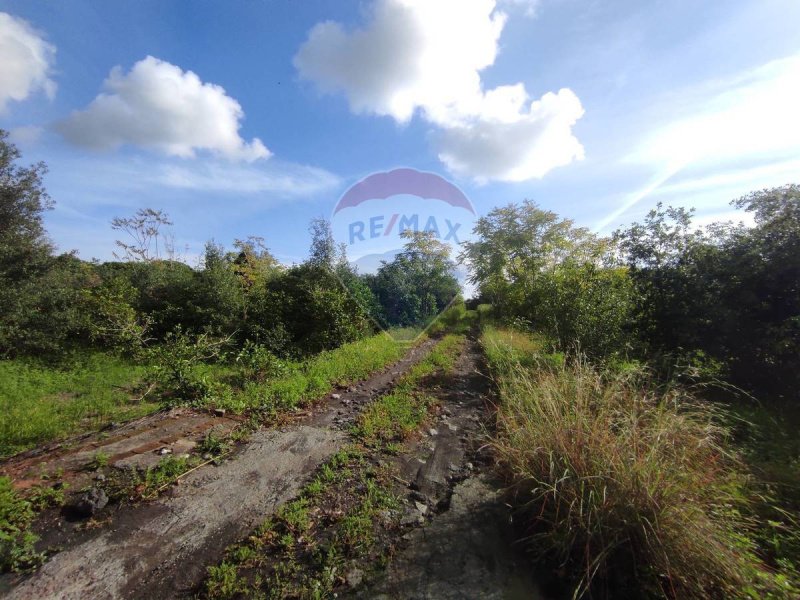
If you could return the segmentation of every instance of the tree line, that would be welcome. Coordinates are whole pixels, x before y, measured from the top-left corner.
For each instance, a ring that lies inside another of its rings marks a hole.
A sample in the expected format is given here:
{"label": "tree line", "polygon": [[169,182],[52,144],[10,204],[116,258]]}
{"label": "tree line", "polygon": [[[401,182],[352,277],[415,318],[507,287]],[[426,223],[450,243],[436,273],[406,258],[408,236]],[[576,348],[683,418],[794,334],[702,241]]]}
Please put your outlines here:
{"label": "tree line", "polygon": [[168,229],[172,222],[164,212],[146,207],[132,216],[115,218],[110,225],[122,235],[114,254],[118,260],[100,263],[80,260],[74,253],[56,254],[43,226],[43,213],[54,206],[42,183],[46,165],[21,166],[19,151],[0,130],[0,356],[32,356],[55,360],[90,348],[135,354],[139,349],[157,344],[172,336],[209,336],[226,340],[233,348],[252,344],[278,356],[293,357],[317,353],[363,337],[385,327],[425,325],[460,293],[448,247],[426,232],[405,231],[405,248],[372,275],[360,274],[348,263],[343,247],[336,247],[328,221],[316,218],[310,223],[311,244],[308,258],[300,265],[280,265],[259,236],[236,240],[231,250],[211,241],[206,244],[201,267],[193,268],[175,259],[175,248]]}
{"label": "tree line", "polygon": [[462,256],[472,267],[472,282],[478,286],[481,301],[491,303],[499,317],[547,335],[561,352],[578,351],[603,361],[643,360],[668,377],[680,373],[729,381],[748,390],[780,397],[794,392],[800,382],[797,359],[800,354],[800,186],[790,185],[749,193],[731,204],[754,215],[755,225],[749,228],[741,223],[715,223],[704,228],[692,227],[692,211],[658,205],[643,220],[603,238],[529,202],[496,208],[476,223],[476,240],[466,243]]}

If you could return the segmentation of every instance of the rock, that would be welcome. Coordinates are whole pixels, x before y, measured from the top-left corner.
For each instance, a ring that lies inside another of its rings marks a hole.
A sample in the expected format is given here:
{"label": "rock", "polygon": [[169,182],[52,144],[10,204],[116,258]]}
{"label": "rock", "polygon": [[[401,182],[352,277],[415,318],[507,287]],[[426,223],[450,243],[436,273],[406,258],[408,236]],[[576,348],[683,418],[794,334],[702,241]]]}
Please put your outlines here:
{"label": "rock", "polygon": [[428,500],[427,496],[417,490],[413,490],[410,495],[413,500],[420,502],[427,504]]}
{"label": "rock", "polygon": [[424,518],[420,511],[415,508],[409,508],[405,513],[401,519],[400,524],[402,526],[415,525],[420,524],[424,522]]}
{"label": "rock", "polygon": [[342,402],[344,405],[348,405],[352,402],[348,399],[343,399]]}
{"label": "rock", "polygon": [[449,470],[452,472],[457,472],[460,470],[458,466],[458,465],[451,463],[449,466]]}
{"label": "rock", "polygon": [[213,410],[213,414],[218,417],[224,417],[226,413],[226,409],[220,408],[216,408]]}
{"label": "rock", "polygon": [[349,587],[354,588],[361,584],[364,577],[364,573],[361,569],[353,568],[346,574],[345,578],[346,582]]}
{"label": "rock", "polygon": [[172,452],[173,451],[169,448],[164,447],[159,450],[159,454],[163,456],[164,455],[171,454]]}
{"label": "rock", "polygon": [[458,427],[452,424],[448,424],[448,429],[453,432],[454,432],[458,430]]}
{"label": "rock", "polygon": [[428,506],[425,504],[421,502],[417,501],[415,504],[416,509],[418,510],[421,515],[423,515],[427,514],[428,510]]}
{"label": "rock", "polygon": [[100,473],[101,474],[98,474],[93,478],[97,481],[101,482],[106,480],[106,476],[104,474]]}
{"label": "rock", "polygon": [[431,428],[428,433],[432,436],[436,436],[438,433],[438,432],[435,428]]}
{"label": "rock", "polygon": [[332,399],[337,400],[341,399],[341,394],[335,393],[331,395]]}
{"label": "rock", "polygon": [[466,465],[466,468],[471,471],[474,467],[472,463],[470,462],[469,461]]}
{"label": "rock", "polygon": [[78,514],[83,517],[89,517],[93,516],[99,511],[106,506],[108,502],[108,498],[104,490],[95,487],[81,495],[76,502],[73,507]]}
{"label": "rock", "polygon": [[202,455],[202,459],[205,460],[211,460],[213,457],[214,456],[210,453],[205,453]]}

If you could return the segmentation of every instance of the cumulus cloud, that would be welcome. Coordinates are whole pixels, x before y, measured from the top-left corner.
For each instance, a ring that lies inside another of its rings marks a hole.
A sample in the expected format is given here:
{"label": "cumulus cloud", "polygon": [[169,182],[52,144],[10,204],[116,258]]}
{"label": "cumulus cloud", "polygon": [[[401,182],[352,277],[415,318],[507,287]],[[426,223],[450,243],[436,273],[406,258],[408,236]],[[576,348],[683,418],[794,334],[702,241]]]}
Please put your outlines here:
{"label": "cumulus cloud", "polygon": [[348,32],[341,24],[329,21],[315,25],[293,61],[301,77],[314,82],[324,92],[345,94],[353,112],[388,116],[403,124],[418,114],[438,128],[439,157],[453,172],[480,180],[497,179],[517,181],[541,177],[551,169],[583,157],[583,149],[570,129],[584,112],[576,95],[568,89],[546,94],[532,103],[523,83],[485,90],[480,73],[496,62],[501,34],[508,16],[498,9],[495,0],[376,0],[366,15],[366,25]]}
{"label": "cumulus cloud", "polygon": [[193,157],[198,150],[209,151],[229,159],[250,161],[270,157],[270,152],[258,138],[246,143],[239,134],[240,122],[244,116],[243,110],[237,101],[229,96],[221,86],[202,82],[196,74],[156,58],[149,56],[136,63],[127,74],[118,66],[113,69],[104,83],[104,91],[97,96],[85,110],[73,112],[68,118],[56,124],[56,128],[69,142],[96,149],[112,149],[124,144],[131,144],[160,151],[172,156]]}
{"label": "cumulus cloud", "polygon": [[461,176],[473,176],[479,183],[491,179],[516,182],[542,177],[551,170],[583,158],[584,149],[572,132],[572,127],[584,112],[578,97],[570,89],[563,89],[556,93],[547,93],[539,100],[532,102],[526,110],[515,113],[500,111],[495,115],[488,111],[478,119],[465,125],[446,128],[439,135],[439,159],[454,173]]}
{"label": "cumulus cloud", "polygon": [[4,111],[9,101],[22,101],[32,94],[41,90],[51,99],[55,93],[56,85],[49,75],[56,51],[54,46],[49,43],[25,21],[14,17],[5,12],[0,12],[0,84],[0,112]]}

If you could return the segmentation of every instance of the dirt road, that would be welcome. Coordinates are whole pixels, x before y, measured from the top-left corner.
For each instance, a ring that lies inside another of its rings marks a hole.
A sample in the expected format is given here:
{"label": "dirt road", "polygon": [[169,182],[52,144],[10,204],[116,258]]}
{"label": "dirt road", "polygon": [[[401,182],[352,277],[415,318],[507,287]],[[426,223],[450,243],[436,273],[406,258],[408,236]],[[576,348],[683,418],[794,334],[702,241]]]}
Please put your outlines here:
{"label": "dirt road", "polygon": [[[187,476],[166,495],[155,501],[121,509],[111,515],[110,523],[55,555],[35,574],[19,582],[13,582],[6,595],[10,599],[36,599],[55,598],[79,600],[121,598],[172,598],[187,592],[204,576],[206,566],[217,563],[226,547],[249,532],[278,506],[293,497],[318,465],[341,447],[347,437],[344,430],[362,405],[391,388],[392,383],[430,350],[434,341],[430,340],[413,349],[401,360],[382,372],[321,403],[302,423],[281,429],[257,431],[235,456],[216,467],[210,465]],[[138,446],[146,449],[142,456],[150,456],[164,436],[153,435],[150,426],[140,426],[121,439],[115,436],[113,452],[119,455],[122,447]],[[58,457],[63,462],[86,459],[67,453]],[[141,436],[155,439],[155,446],[139,444]],[[105,449],[102,445],[89,445],[92,452]],[[68,526],[64,543],[70,544]],[[90,451],[83,447],[78,453]]]}

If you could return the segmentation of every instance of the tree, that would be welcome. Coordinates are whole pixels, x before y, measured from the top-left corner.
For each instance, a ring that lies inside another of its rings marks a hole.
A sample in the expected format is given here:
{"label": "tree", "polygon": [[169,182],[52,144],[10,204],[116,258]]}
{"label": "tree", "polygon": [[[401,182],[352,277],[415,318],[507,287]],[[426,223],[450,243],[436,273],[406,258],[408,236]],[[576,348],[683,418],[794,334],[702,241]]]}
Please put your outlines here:
{"label": "tree", "polygon": [[598,237],[549,211],[542,210],[534,202],[527,201],[496,208],[476,223],[474,240],[465,243],[460,259],[471,267],[471,283],[478,285],[481,296],[493,304],[496,313],[507,319],[521,319],[537,330],[546,334],[565,351],[577,346],[588,354],[603,356],[625,352],[630,344],[627,327],[632,308],[631,285],[626,271],[615,263],[613,242]]}
{"label": "tree", "polygon": [[8,133],[0,128],[0,287],[6,291],[17,282],[42,272],[46,267],[53,248],[46,236],[42,218],[44,211],[52,209],[54,204],[44,188],[42,179],[47,171],[46,165],[42,162],[26,167],[16,164],[21,157],[20,151],[11,143],[7,141]]}
{"label": "tree", "polygon": [[406,230],[401,234],[407,241],[403,250],[390,262],[383,262],[375,277],[370,278],[369,282],[383,309],[384,316],[390,325],[420,325],[428,322],[446,307],[460,292],[460,286],[455,275],[455,264],[450,258],[449,246],[439,241],[433,232],[418,232]]}
{"label": "tree", "polygon": [[43,224],[42,214],[54,206],[44,187],[42,179],[47,170],[43,162],[25,168],[16,163],[21,157],[19,150],[7,140],[7,133],[0,129],[0,355],[28,353],[58,353],[81,328],[79,288],[84,286],[90,270],[71,254],[54,257],[52,244],[47,238]]}
{"label": "tree", "polygon": [[175,259],[174,237],[168,232],[162,231],[162,227],[167,227],[173,224],[168,215],[161,210],[149,208],[139,209],[132,217],[116,217],[111,221],[112,229],[126,233],[131,241],[116,240],[116,245],[122,250],[121,254],[114,253],[115,257],[122,260],[150,262],[161,259],[162,251],[169,260]]}
{"label": "tree", "polygon": [[334,269],[337,258],[337,251],[333,236],[330,222],[322,217],[312,219],[309,228],[312,237],[309,257],[306,264],[330,269]]}

